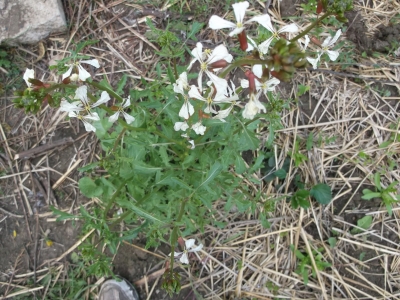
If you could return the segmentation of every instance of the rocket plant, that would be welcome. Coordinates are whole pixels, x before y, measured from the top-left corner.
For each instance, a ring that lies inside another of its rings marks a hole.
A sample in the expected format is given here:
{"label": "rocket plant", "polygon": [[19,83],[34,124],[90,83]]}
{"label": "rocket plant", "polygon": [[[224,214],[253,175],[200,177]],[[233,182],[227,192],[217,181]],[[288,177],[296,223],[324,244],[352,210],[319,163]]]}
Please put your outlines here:
{"label": "rocket plant", "polygon": [[[191,51],[191,59],[187,66],[179,66],[174,59],[158,67],[166,72],[170,83],[165,83],[161,77],[154,84],[141,80],[146,89],[123,91],[128,79],[124,75],[114,90],[106,80],[96,81],[91,75],[102,65],[97,59],[79,54],[84,47],[97,41],[79,43],[69,57],[62,60],[55,66],[61,77],[60,82],[44,82],[34,78],[34,70],[27,69],[23,77],[29,87],[14,100],[16,106],[35,113],[47,104],[67,113],[70,119],[76,118],[83,123],[85,130],[94,132],[99,139],[103,152],[100,160],[80,169],[86,175],[79,180],[80,191],[88,197],[98,197],[101,202],[100,207],[89,212],[82,207],[80,216],[84,221],[86,230],[95,228],[101,242],[115,252],[120,241],[134,238],[141,232],[146,233],[147,247],[168,243],[171,247],[170,260],[166,262],[163,286],[171,293],[180,290],[179,274],[173,271],[173,263],[187,264],[207,258],[207,247],[198,241],[184,238],[210,224],[223,227],[223,223],[216,221],[216,200],[224,200],[223,214],[227,214],[234,206],[241,212],[256,213],[264,226],[268,226],[268,212],[261,200],[262,193],[252,194],[235,173],[247,178],[260,169],[262,161],[246,164],[241,155],[243,151],[272,147],[274,130],[280,127],[280,113],[288,106],[275,93],[275,88],[283,81],[290,81],[297,70],[311,66],[317,68],[325,53],[334,62],[340,53],[331,47],[340,37],[340,29],[321,43],[316,37],[309,38],[308,33],[329,15],[344,22],[344,12],[352,8],[352,0],[321,0],[317,4],[315,21],[302,31],[294,22],[278,28],[267,14],[245,17],[250,4],[246,1],[233,4],[234,22],[212,15],[208,24],[211,29],[222,31],[237,40],[243,55],[232,55],[224,43],[207,49],[200,41]],[[257,134],[258,130],[269,131],[269,139],[262,144]],[[230,75],[240,69],[244,75],[239,82],[233,82]],[[264,41],[257,34],[257,27],[270,34]],[[77,217],[54,210],[62,219]],[[311,40],[318,51],[314,54],[307,47]],[[96,169],[102,169],[105,176],[96,175]],[[172,47],[169,43],[160,46],[165,48]],[[87,64],[95,68],[86,70]],[[125,228],[121,234],[120,223]]]}

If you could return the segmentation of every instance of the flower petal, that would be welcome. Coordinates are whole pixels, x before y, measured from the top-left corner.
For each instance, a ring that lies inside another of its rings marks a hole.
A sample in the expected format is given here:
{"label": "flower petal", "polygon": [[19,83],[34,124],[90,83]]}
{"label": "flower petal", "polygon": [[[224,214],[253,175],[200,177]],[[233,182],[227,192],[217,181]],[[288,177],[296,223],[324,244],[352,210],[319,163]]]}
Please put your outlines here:
{"label": "flower petal", "polygon": [[332,46],[335,42],[336,44],[336,42],[339,38],[342,32],[341,33],[341,29],[339,29],[336,33],[335,35],[331,40],[327,46]]}
{"label": "flower petal", "polygon": [[223,122],[227,122],[224,119],[228,117],[233,108],[233,105],[232,105],[228,108],[223,110],[219,110],[216,116],[213,117],[213,119],[218,119]]}
{"label": "flower petal", "polygon": [[262,78],[263,72],[263,66],[261,64],[257,64],[252,67],[252,71],[256,77],[257,76],[258,78]]}
{"label": "flower petal", "polygon": [[91,112],[91,114],[89,114],[82,117],[85,119],[96,121],[99,121],[100,119],[99,115],[95,112]]}
{"label": "flower petal", "polygon": [[[199,122],[196,123],[192,125],[192,129],[194,130],[196,134],[200,135],[204,135],[205,131],[206,131],[206,127],[204,126]],[[191,246],[188,246],[188,243],[185,243],[185,244],[188,250]],[[193,240],[193,245],[194,243],[194,238]],[[191,241],[189,240],[185,242]]]}
{"label": "flower petal", "polygon": [[[177,257],[183,254],[183,252],[174,252],[174,257]],[[170,255],[171,254],[167,255],[170,256]]]}
{"label": "flower petal", "polygon": [[206,97],[205,99],[199,92],[197,87],[193,85],[192,85],[188,93],[188,94],[190,98],[194,98],[202,101],[206,101]]}
{"label": "flower petal", "polygon": [[310,41],[310,39],[308,35],[305,35],[304,38],[305,38],[304,49],[305,50],[307,48]]}
{"label": "flower petal", "polygon": [[62,80],[63,80],[71,75],[73,69],[73,65],[71,65],[73,64],[69,65],[69,69],[62,75]]}
{"label": "flower petal", "polygon": [[216,47],[215,47],[210,56],[205,63],[210,64],[217,61],[218,61],[222,59],[226,60],[228,63],[232,62],[233,58],[234,57],[230,54],[225,46],[221,44]]}
{"label": "flower petal", "polygon": [[90,60],[83,60],[78,63],[83,63],[92,65],[94,67],[98,68],[100,67],[99,63],[97,59],[94,59]]}
{"label": "flower petal", "polygon": [[228,86],[228,84],[227,80],[224,79],[219,77],[211,72],[207,70],[206,73],[212,82],[215,86],[218,95],[219,94],[225,94],[227,90]]}
{"label": "flower petal", "polygon": [[110,123],[114,123],[118,118],[120,113],[120,111],[117,111],[117,112],[109,117],[108,120]]}
{"label": "flower petal", "polygon": [[90,106],[93,108],[105,103],[111,99],[109,95],[106,91],[103,91],[101,94],[101,95],[100,99]]}
{"label": "flower petal", "polygon": [[189,264],[189,262],[188,257],[186,252],[184,252],[182,256],[180,258],[180,262],[184,264]]}
{"label": "flower petal", "polygon": [[248,1],[245,1],[241,2],[233,4],[232,5],[237,22],[238,23],[243,23],[244,18],[246,11],[249,6],[249,2]]}
{"label": "flower petal", "polygon": [[176,131],[183,130],[181,131],[186,131],[189,127],[189,126],[186,121],[184,122],[176,122],[174,125],[174,130]]}
{"label": "flower petal", "polygon": [[297,25],[293,23],[292,24],[283,26],[283,27],[278,30],[278,33],[286,32],[290,33],[294,33],[299,31],[299,29]]}
{"label": "flower petal", "polygon": [[265,15],[256,16],[247,21],[246,23],[253,22],[255,22],[254,21],[258,23],[264,27],[269,31],[273,33],[275,32],[275,30],[272,24],[270,16],[267,14],[263,14]]}
{"label": "flower petal", "polygon": [[242,79],[240,83],[242,88],[249,88],[249,81],[246,79]]}
{"label": "flower petal", "polygon": [[132,116],[125,112],[122,112],[123,115],[127,124],[131,124],[135,119],[136,118]]}
{"label": "flower petal", "polygon": [[96,132],[96,128],[93,125],[86,121],[82,119],[82,121],[84,125],[86,131],[89,132],[91,131]]}
{"label": "flower petal", "polygon": [[199,251],[203,248],[203,244],[200,243],[199,245],[194,248],[190,249],[188,249],[188,252],[195,252]]}
{"label": "flower petal", "polygon": [[67,102],[69,101],[63,100],[62,99],[60,106],[60,111],[71,112],[73,111],[76,112],[82,111],[84,108],[83,109],[82,104],[80,101],[76,101],[72,103]]}
{"label": "flower petal", "polygon": [[122,107],[125,108],[129,107],[131,104],[130,96],[129,94],[128,98],[125,98],[123,103]]}
{"label": "flower petal", "polygon": [[88,103],[87,90],[87,86],[83,85],[76,89],[75,94],[75,95],[74,99],[78,99],[81,100],[86,106]]}
{"label": "flower petal", "polygon": [[338,51],[328,50],[326,52],[328,55],[331,61],[335,61],[338,57],[339,56],[339,52]]}
{"label": "flower petal", "polygon": [[273,39],[273,37],[271,37],[269,38],[258,46],[259,50],[262,54],[266,54],[268,51],[270,45]]}
{"label": "flower petal", "polygon": [[30,87],[33,85],[28,81],[30,78],[34,78],[34,71],[33,69],[29,69],[27,68],[23,76],[23,78],[29,88]]}
{"label": "flower petal", "polygon": [[318,55],[317,58],[313,59],[315,58],[306,57],[307,61],[313,66],[313,69],[317,69],[317,65],[320,59],[320,55]]}
{"label": "flower petal", "polygon": [[228,28],[236,28],[236,24],[235,24],[232,22],[226,20],[216,15],[212,15],[209,21],[209,27],[214,30]]}
{"label": "flower petal", "polygon": [[192,149],[196,148],[195,147],[194,140],[189,140],[188,142],[192,145],[191,148]]}
{"label": "flower petal", "polygon": [[183,105],[180,110],[178,115],[182,118],[186,119],[185,120],[189,119],[190,116],[194,114],[194,108],[192,104],[189,101],[185,101]]}
{"label": "flower petal", "polygon": [[87,78],[91,77],[90,73],[85,70],[81,65],[78,65],[79,74],[77,75],[79,75],[79,79],[83,81],[86,81]]}

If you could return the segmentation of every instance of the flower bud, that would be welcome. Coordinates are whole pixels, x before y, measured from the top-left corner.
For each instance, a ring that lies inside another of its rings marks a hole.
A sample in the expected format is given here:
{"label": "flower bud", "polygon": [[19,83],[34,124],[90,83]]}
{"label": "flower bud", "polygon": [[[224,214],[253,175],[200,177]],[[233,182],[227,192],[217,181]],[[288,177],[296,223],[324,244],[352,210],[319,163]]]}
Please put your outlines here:
{"label": "flower bud", "polygon": [[226,60],[222,59],[220,60],[219,60],[210,64],[209,63],[209,68],[211,69],[222,68],[226,67],[228,64],[228,62]]}
{"label": "flower bud", "polygon": [[323,9],[323,5],[321,0],[319,0],[317,4],[316,13],[319,14],[321,13]]}
{"label": "flower bud", "polygon": [[245,73],[245,75],[248,79],[249,83],[249,90],[251,94],[256,92],[255,79],[256,76],[255,75],[251,70],[247,70]]}
{"label": "flower bud", "polygon": [[239,35],[238,33],[239,43],[240,41],[240,46],[241,50],[246,51],[248,47],[247,37],[245,31],[243,30]]}

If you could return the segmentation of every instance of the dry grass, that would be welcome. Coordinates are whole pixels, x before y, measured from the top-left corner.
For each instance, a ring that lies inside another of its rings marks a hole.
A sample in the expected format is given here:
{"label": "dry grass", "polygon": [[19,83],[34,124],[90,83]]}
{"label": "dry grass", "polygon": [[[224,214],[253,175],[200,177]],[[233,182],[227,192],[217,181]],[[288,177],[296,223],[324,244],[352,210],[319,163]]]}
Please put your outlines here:
{"label": "dry grass", "polygon": [[[399,96],[400,88],[400,61],[383,56],[376,58],[366,58],[342,72],[304,72],[296,77],[291,88],[280,91],[287,97],[296,98],[297,84],[310,85],[309,98],[300,98],[300,105],[282,113],[283,129],[276,134],[276,168],[282,167],[284,160],[292,153],[296,140],[302,145],[301,152],[309,159],[296,169],[292,160],[287,178],[279,185],[277,181],[266,183],[260,179],[266,174],[255,174],[261,183],[246,182],[256,193],[261,189],[263,202],[290,194],[292,181],[299,174],[308,186],[325,181],[334,191],[334,200],[324,207],[314,202],[309,210],[294,210],[284,201],[277,201],[269,219],[271,225],[270,229],[263,228],[255,216],[238,214],[235,210],[224,213],[222,202],[215,205],[220,214],[218,220],[229,224],[223,229],[207,227],[205,232],[197,236],[206,247],[192,260],[198,263],[182,271],[186,288],[199,291],[205,299],[233,299],[238,298],[269,299],[276,297],[288,299],[400,299],[399,205],[393,205],[393,216],[389,217],[384,206],[377,201],[370,205],[360,200],[360,193],[363,188],[372,186],[371,175],[377,172],[382,173],[382,185],[387,186],[394,181],[400,181],[400,175],[398,171],[400,143],[395,142],[382,149],[378,145],[399,133]],[[52,193],[61,187],[68,192],[67,199],[77,199],[78,194],[76,169],[92,161],[98,153],[93,137],[79,132],[78,124],[64,119],[66,115],[48,107],[37,116],[27,116],[8,105],[1,108],[2,117],[15,113],[20,121],[7,130],[1,123],[0,132],[7,157],[1,162],[14,173],[0,177],[8,188],[6,195],[12,198],[16,207],[24,208],[23,214],[18,215],[1,208],[1,214],[13,218],[26,219],[27,231],[38,237],[37,227],[30,227],[27,219],[36,214],[38,218],[53,221],[48,213],[41,213],[37,207],[31,207],[29,199],[35,177],[48,179],[43,185],[46,203],[58,206]],[[95,74],[96,80],[105,76],[112,85],[117,81],[121,73],[127,73],[140,90],[140,77],[153,80],[158,59],[154,52],[158,47],[146,39],[144,17],[139,12],[144,8],[124,0],[91,2],[84,0],[67,2],[67,15],[72,25],[69,36],[53,36],[47,41],[46,56],[42,58],[41,47],[18,50],[29,68],[33,64],[43,80],[57,80],[56,74],[46,71],[47,64],[68,55],[68,48],[74,40],[99,39],[101,47],[90,47],[87,54],[99,59],[103,65]],[[16,265],[12,276],[0,284],[7,287],[7,298],[40,290],[44,296],[65,270],[65,264],[58,264],[84,240],[90,236],[90,232],[56,258],[37,268],[32,273],[18,274]],[[33,162],[12,159],[16,154],[48,141],[58,130],[69,127],[80,137],[75,140],[75,152],[70,154],[70,161],[62,172],[49,163],[50,152]],[[386,25],[400,9],[396,1],[366,1],[359,1],[355,8],[363,16],[371,36],[379,25]],[[324,260],[332,263],[332,267],[325,270],[318,270],[312,257],[311,264],[316,270],[316,277],[310,276],[306,287],[301,277],[294,272],[299,262],[290,248],[290,244],[306,253],[321,248]],[[158,269],[135,283],[145,289],[148,299],[155,299],[154,293],[164,269],[160,264]],[[49,285],[12,292],[13,288],[21,288],[32,276],[37,282],[51,270],[56,275]],[[373,216],[373,227],[356,235],[350,233],[357,219],[365,215]],[[378,82],[382,90],[390,89],[393,95],[386,97],[368,87]],[[314,138],[313,148],[305,151],[305,141],[311,133]],[[336,247],[331,248],[326,241],[334,235],[337,239]],[[278,13],[271,9],[270,14],[277,23],[282,23]],[[72,212],[77,208],[74,200],[67,211]],[[58,177],[57,182],[50,186],[52,174]],[[212,38],[223,41],[222,32]],[[97,291],[95,287],[87,291],[86,296]],[[166,257],[154,253],[161,261]],[[159,11],[169,9],[166,3]],[[362,261],[360,256],[363,252],[367,253]],[[265,138],[269,132],[260,132]]]}

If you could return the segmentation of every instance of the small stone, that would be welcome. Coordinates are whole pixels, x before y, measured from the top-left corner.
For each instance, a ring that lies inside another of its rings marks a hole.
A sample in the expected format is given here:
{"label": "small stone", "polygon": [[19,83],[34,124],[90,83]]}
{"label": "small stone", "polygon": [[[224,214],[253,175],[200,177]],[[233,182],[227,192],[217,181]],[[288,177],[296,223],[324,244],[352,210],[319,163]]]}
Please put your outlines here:
{"label": "small stone", "polygon": [[64,12],[62,7],[61,0],[0,0],[0,44],[6,44],[11,46],[21,44],[34,44],[47,37],[49,34],[66,31],[67,27]]}

